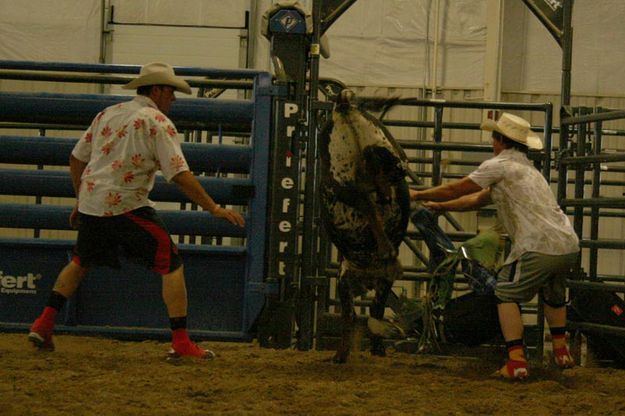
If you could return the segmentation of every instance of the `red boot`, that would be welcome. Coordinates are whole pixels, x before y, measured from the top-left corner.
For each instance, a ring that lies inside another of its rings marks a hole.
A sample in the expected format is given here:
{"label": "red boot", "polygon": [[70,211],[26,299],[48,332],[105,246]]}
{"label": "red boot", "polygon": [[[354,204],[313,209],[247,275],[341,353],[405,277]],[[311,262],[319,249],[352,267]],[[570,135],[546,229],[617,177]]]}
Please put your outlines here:
{"label": "red boot", "polygon": [[168,353],[168,359],[175,359],[185,357],[190,357],[202,359],[212,359],[216,356],[213,352],[207,349],[203,349],[199,347],[189,339],[188,334],[186,329],[183,328],[172,331],[172,347]]}
{"label": "red boot", "polygon": [[506,363],[498,372],[499,375],[505,378],[512,380],[521,380],[526,379],[529,375],[527,365],[527,361],[524,361],[508,359]]}
{"label": "red boot", "polygon": [[41,317],[39,317],[33,324],[30,329],[30,332],[28,336],[29,341],[38,349],[42,351],[54,351],[55,348],[52,337],[53,335],[53,323],[48,322]]}
{"label": "red boot", "polygon": [[212,351],[207,349],[203,349],[199,347],[192,341],[188,340],[187,342],[172,343],[172,347],[168,354],[169,358],[173,358],[190,357],[201,359],[212,359],[216,356]]}
{"label": "red boot", "polygon": [[572,368],[576,365],[574,360],[566,346],[554,349],[554,360],[557,366],[563,369]]}

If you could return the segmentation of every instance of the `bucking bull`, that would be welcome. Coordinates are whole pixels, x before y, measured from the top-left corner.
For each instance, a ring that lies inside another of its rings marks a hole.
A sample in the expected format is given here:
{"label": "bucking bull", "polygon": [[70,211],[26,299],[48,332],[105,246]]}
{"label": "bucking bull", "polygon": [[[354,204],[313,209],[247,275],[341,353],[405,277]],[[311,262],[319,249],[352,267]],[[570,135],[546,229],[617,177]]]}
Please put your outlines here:
{"label": "bucking bull", "polygon": [[[338,292],[341,305],[342,335],[334,360],[338,363],[345,363],[349,355],[356,324],[356,314],[354,310],[354,297],[363,295],[369,290],[375,290],[375,296],[370,309],[371,318],[383,319],[385,307],[393,282],[401,276],[402,268],[397,258],[398,248],[404,237],[409,219],[410,209],[408,186],[406,182],[407,161],[404,153],[390,133],[376,118],[352,102],[354,95],[350,90],[343,90],[338,97],[331,117],[321,130],[320,151],[322,173],[321,178],[321,216],[330,239],[337,248],[341,257],[338,279]],[[372,355],[385,356],[385,349],[382,336],[370,335]],[[379,102],[381,109],[391,104],[392,100]]]}

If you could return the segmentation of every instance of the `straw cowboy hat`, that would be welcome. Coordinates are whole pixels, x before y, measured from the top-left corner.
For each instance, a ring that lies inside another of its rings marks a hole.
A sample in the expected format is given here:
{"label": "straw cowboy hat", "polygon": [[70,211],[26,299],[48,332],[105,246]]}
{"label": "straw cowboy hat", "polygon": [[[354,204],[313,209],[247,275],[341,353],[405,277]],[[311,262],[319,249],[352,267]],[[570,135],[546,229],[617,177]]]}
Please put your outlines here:
{"label": "straw cowboy hat", "polygon": [[175,75],[173,68],[169,64],[156,62],[144,65],[141,69],[138,77],[123,86],[124,89],[137,89],[138,87],[152,85],[165,85],[173,87],[177,90],[186,94],[191,94],[191,89],[188,83],[183,79]]}
{"label": "straw cowboy hat", "polygon": [[522,144],[533,150],[543,150],[543,145],[542,141],[538,135],[531,131],[529,123],[523,118],[507,113],[503,113],[497,122],[490,119],[486,120],[481,124],[480,129],[488,131],[495,131],[514,141]]}

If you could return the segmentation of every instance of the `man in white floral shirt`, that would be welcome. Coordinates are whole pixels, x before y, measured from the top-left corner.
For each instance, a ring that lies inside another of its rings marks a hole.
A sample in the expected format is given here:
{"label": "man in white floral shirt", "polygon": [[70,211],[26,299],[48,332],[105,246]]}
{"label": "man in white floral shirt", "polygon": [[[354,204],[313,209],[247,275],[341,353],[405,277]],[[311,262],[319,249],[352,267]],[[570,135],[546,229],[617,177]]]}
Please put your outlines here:
{"label": "man in white floral shirt", "polygon": [[566,318],[565,295],[565,280],[577,260],[579,249],[579,241],[567,217],[559,207],[546,180],[527,157],[528,149],[539,150],[543,148],[541,139],[532,132],[528,121],[508,113],[503,113],[498,121],[487,120],[480,128],[492,132],[493,145],[495,157],[484,162],[473,172],[463,179],[421,191],[411,190],[411,200],[435,201],[423,205],[435,211],[463,211],[476,209],[492,203],[496,206],[499,219],[512,242],[511,251],[498,275],[495,293],[498,300],[498,310],[501,329],[508,348],[508,360],[498,373],[506,378],[521,379],[528,377],[527,363],[523,346],[523,322],[518,304],[532,299],[539,291],[543,294],[545,315],[552,335],[555,363],[562,368],[569,368],[575,365],[569,352],[565,335]]}
{"label": "man in white floral shirt", "polygon": [[175,91],[191,94],[191,89],[187,82],[175,75],[172,67],[163,63],[152,63],[143,66],[138,77],[123,87],[137,90],[137,96],[131,101],[112,106],[99,113],[73,150],[70,159],[70,173],[78,201],[70,218],[71,225],[79,230],[73,258],[60,273],[44,311],[31,327],[29,339],[38,349],[54,350],[52,337],[55,317],[66,301],[75,291],[90,267],[104,265],[119,268],[118,248],[122,247],[127,255],[137,259],[155,272],[162,275],[162,295],[168,311],[172,333],[171,357],[188,356],[200,358],[211,358],[215,355],[211,351],[200,348],[190,340],[187,331],[187,296],[182,262],[175,245],[148,197],[154,185],[156,172],[160,170],[167,182],[173,182],[194,202],[213,215],[239,226],[244,226],[244,219],[239,213],[221,207],[214,202],[190,171],[182,151],[174,125],[166,115],[175,99]]}

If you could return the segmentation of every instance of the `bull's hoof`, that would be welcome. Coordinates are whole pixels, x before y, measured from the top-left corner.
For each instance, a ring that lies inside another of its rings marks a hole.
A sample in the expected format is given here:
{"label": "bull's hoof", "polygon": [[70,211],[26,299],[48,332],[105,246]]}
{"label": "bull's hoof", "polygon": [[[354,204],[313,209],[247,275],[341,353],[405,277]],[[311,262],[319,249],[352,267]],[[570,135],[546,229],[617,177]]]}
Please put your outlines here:
{"label": "bull's hoof", "polygon": [[375,356],[385,357],[386,355],[385,347],[382,339],[378,338],[374,338],[372,339],[371,340],[371,354]]}
{"label": "bull's hoof", "polygon": [[371,350],[371,354],[375,356],[383,357],[387,356],[386,355],[385,347],[382,345],[378,346],[372,346]]}
{"label": "bull's hoof", "polygon": [[339,364],[343,364],[347,362],[347,359],[349,355],[349,353],[341,352],[337,352],[334,356],[332,360],[334,363]]}

